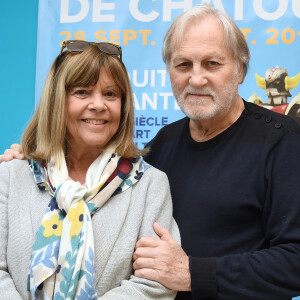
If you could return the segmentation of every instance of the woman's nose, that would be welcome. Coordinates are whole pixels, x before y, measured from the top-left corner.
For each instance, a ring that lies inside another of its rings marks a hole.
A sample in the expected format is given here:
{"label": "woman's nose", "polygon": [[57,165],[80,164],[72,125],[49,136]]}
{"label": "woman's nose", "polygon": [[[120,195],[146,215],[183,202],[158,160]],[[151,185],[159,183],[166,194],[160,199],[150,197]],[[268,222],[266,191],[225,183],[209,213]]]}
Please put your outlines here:
{"label": "woman's nose", "polygon": [[98,93],[95,93],[91,98],[91,100],[88,107],[89,109],[98,111],[102,111],[107,109],[107,107],[105,103],[105,100],[102,94]]}

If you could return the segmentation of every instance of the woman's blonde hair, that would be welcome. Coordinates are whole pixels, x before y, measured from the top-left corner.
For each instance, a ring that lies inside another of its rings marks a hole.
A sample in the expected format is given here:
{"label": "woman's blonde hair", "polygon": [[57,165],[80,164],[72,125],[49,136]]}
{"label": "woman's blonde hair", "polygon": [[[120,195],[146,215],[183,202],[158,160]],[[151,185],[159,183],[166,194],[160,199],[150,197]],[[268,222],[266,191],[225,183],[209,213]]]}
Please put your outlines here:
{"label": "woman's blonde hair", "polygon": [[118,155],[129,158],[138,157],[144,154],[144,150],[140,150],[135,144],[133,140],[134,120],[133,96],[127,71],[123,63],[116,57],[101,52],[96,46],[92,45],[82,52],[71,52],[67,50],[57,57],[53,64],[47,77],[39,104],[33,116],[22,137],[22,146],[25,156],[40,161],[46,161],[52,157],[54,161],[58,161],[62,158],[59,157],[63,150],[66,156],[67,142],[67,130],[66,126],[67,114],[66,100],[68,92],[75,87],[86,87],[93,86],[98,82],[101,67],[105,68],[121,91],[121,117],[119,127],[116,133],[106,147],[110,146],[114,146]]}

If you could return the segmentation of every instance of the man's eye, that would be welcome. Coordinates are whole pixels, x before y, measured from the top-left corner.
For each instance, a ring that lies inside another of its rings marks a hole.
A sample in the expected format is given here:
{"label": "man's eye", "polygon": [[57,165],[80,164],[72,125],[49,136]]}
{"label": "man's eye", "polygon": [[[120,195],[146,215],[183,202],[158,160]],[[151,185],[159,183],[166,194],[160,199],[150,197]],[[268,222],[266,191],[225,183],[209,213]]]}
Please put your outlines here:
{"label": "man's eye", "polygon": [[213,66],[211,67],[216,66],[220,65],[219,64],[218,62],[214,61],[211,61],[207,62],[208,67],[209,66]]}
{"label": "man's eye", "polygon": [[177,63],[177,67],[181,68],[179,67],[185,67],[189,66],[189,63],[187,62],[182,62],[178,64]]}

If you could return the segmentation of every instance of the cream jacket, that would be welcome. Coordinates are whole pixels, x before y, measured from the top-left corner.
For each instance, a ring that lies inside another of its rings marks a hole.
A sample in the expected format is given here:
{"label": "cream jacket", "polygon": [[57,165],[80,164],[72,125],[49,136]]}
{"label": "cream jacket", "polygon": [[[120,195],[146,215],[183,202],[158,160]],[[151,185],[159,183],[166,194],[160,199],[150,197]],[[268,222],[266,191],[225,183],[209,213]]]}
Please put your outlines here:
{"label": "cream jacket", "polygon": [[[124,192],[111,198],[92,218],[95,247],[95,282],[98,299],[113,300],[174,299],[176,293],[155,282],[133,276],[132,259],[135,244],[142,236],[156,236],[151,225],[156,221],[169,230],[175,239],[180,241],[178,228],[172,216],[172,205],[168,180],[165,174],[151,166],[144,174],[138,183]],[[33,245],[35,240],[35,235],[40,225],[44,213],[51,197],[47,191],[40,191],[35,183],[27,161],[14,160],[10,162],[0,164],[0,292],[0,298],[4,300],[11,300],[28,299],[27,288],[28,269]]]}

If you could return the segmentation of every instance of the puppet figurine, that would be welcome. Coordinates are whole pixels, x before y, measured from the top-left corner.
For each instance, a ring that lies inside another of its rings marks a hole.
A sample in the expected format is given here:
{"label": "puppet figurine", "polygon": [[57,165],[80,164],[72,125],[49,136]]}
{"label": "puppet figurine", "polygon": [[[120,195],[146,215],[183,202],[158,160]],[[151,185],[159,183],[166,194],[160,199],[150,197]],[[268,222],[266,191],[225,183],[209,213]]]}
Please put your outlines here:
{"label": "puppet figurine", "polygon": [[258,74],[255,74],[257,85],[261,88],[266,90],[266,94],[268,97],[268,105],[276,106],[277,105],[287,104],[287,97],[291,97],[289,90],[294,88],[298,85],[300,77],[300,73],[294,77],[288,77],[288,73],[286,68],[279,68],[279,66],[274,67],[276,68],[271,69],[267,69],[265,74],[265,78],[260,77]]}
{"label": "puppet figurine", "polygon": [[266,104],[255,92],[248,100],[248,101],[265,107],[276,112],[287,115],[293,118],[300,124],[300,93],[293,98],[288,104],[287,102],[287,98],[292,96],[290,90],[296,87],[299,83],[300,73],[293,77],[289,77],[288,73],[286,68],[280,68],[277,66],[272,69],[267,69],[265,74],[265,78],[261,77],[257,74],[255,74],[257,85],[261,88],[266,90],[266,95],[268,96],[268,100]]}

